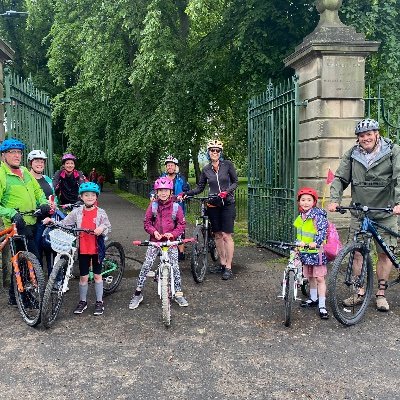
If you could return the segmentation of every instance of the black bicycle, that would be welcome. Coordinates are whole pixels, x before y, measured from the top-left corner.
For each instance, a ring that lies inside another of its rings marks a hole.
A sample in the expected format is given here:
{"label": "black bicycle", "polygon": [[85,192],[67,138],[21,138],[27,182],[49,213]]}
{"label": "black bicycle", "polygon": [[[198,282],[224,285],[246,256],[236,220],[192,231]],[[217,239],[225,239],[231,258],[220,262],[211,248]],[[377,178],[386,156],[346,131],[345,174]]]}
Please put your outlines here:
{"label": "black bicycle", "polygon": [[[382,230],[399,239],[400,235],[386,227],[370,219],[367,214],[371,211],[381,211],[389,213],[393,212],[393,208],[373,208],[357,204],[348,207],[337,207],[336,211],[344,213],[348,210],[353,210],[359,212],[361,217],[359,229],[355,232],[353,241],[344,246],[334,261],[332,270],[329,277],[328,288],[330,294],[329,299],[330,306],[334,315],[338,321],[347,326],[354,325],[362,319],[367,309],[372,294],[373,286],[373,266],[370,253],[371,243],[372,239],[375,239],[377,243],[383,250],[397,270],[400,268],[400,260],[397,260],[394,249],[388,246],[378,232],[377,227]],[[388,287],[400,283],[400,274],[396,279],[388,283]],[[364,294],[360,295],[361,290]]]}
{"label": "black bicycle", "polygon": [[214,236],[207,212],[207,202],[214,197],[210,196],[208,197],[187,197],[186,199],[190,198],[191,200],[200,201],[201,205],[199,218],[196,219],[196,225],[192,237],[197,241],[193,243],[191,257],[191,272],[196,283],[203,283],[208,267],[208,253],[215,263],[218,259],[218,254]]}

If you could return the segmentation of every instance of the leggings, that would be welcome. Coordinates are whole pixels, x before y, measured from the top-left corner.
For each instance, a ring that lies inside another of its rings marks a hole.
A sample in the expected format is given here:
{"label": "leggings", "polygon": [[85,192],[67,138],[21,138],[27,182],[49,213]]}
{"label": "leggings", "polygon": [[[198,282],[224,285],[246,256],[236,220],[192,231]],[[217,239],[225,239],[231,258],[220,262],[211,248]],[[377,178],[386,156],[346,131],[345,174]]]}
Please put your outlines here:
{"label": "leggings", "polygon": [[[143,289],[145,282],[147,273],[149,272],[156,258],[159,253],[159,249],[155,247],[149,246],[147,250],[146,257],[141,269],[138,279],[137,284],[137,288]],[[175,291],[178,292],[182,291],[181,286],[181,279],[179,267],[178,262],[178,249],[175,247],[170,247],[168,250],[168,254],[170,261],[172,265],[174,280]]]}

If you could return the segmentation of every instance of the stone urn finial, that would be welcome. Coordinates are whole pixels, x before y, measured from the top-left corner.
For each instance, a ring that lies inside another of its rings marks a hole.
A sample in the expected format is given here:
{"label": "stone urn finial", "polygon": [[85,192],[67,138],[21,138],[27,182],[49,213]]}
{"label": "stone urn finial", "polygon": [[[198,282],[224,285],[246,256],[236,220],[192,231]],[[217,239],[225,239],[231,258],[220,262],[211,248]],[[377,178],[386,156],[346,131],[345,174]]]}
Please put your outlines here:
{"label": "stone urn finial", "polygon": [[336,26],[342,26],[344,25],[340,20],[338,12],[342,4],[342,0],[316,0],[315,3],[317,9],[320,14],[320,19],[318,27],[325,26],[329,27]]}

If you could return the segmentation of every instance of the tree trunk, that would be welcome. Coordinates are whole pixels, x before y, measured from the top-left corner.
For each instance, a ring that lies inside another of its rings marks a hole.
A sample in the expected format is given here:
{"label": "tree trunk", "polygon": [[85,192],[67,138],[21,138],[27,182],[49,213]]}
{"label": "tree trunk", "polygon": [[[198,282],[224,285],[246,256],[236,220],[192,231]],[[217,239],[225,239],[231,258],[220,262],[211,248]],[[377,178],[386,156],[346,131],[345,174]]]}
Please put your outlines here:
{"label": "tree trunk", "polygon": [[193,155],[192,159],[195,173],[196,183],[197,184],[199,180],[201,172],[198,159],[199,150],[199,146],[196,145],[192,150],[193,151]]}
{"label": "tree trunk", "polygon": [[147,158],[147,180],[150,182],[154,182],[160,175],[159,170],[158,149],[152,149],[148,155]]}

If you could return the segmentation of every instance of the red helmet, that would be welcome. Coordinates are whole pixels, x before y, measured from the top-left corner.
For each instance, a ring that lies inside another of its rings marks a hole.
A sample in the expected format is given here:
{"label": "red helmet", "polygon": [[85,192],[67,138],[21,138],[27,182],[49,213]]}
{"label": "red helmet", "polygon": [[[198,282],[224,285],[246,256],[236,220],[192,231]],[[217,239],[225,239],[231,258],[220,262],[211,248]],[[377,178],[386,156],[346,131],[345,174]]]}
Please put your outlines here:
{"label": "red helmet", "polygon": [[314,199],[314,206],[315,206],[318,200],[318,194],[316,190],[312,188],[308,187],[304,187],[300,189],[299,188],[297,195],[297,201],[299,201],[300,197],[305,194],[311,195]]}

